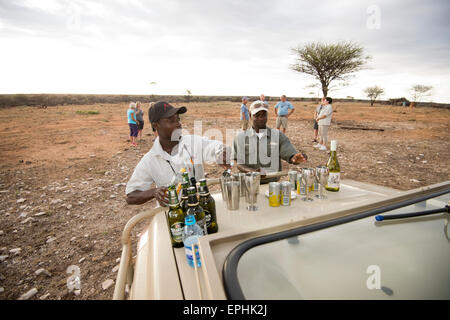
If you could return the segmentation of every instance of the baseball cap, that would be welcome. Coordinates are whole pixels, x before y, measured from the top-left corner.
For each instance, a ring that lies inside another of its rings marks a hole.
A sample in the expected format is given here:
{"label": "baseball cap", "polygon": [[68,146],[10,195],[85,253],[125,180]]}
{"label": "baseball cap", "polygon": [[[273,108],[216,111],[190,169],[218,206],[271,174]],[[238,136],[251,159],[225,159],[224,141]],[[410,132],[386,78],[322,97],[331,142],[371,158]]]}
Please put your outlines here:
{"label": "baseball cap", "polygon": [[168,118],[174,115],[175,114],[182,114],[186,112],[187,111],[186,107],[180,107],[178,108],[174,107],[168,103],[163,101],[159,101],[149,108],[148,115],[149,113],[149,121],[152,122],[156,122],[161,119],[164,118]]}
{"label": "baseball cap", "polygon": [[257,100],[250,105],[250,109],[249,109],[252,116],[259,112],[260,111],[264,111],[268,112],[267,104],[266,106],[262,101],[258,100]]}

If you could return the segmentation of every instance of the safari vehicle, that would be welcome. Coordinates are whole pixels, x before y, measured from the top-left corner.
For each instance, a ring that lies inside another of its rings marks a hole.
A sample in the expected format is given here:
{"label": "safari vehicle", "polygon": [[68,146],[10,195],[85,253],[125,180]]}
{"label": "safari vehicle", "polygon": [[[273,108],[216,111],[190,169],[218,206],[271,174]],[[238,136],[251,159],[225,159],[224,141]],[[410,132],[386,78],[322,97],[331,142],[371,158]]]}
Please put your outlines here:
{"label": "safari vehicle", "polygon": [[[123,250],[113,299],[185,299],[190,300],[207,299],[432,299],[450,299],[450,241],[448,232],[450,189],[450,181],[408,191],[401,191],[381,186],[348,180],[342,180],[339,192],[326,192],[327,199],[304,202],[299,199],[293,200],[290,206],[270,207],[265,195],[268,185],[261,185],[257,202],[259,209],[255,211],[245,210],[245,199],[241,198],[240,208],[235,211],[228,210],[220,192],[213,194],[216,204],[219,232],[201,237],[199,243],[201,267],[193,268],[187,264],[184,248],[172,248],[165,213],[166,208],[161,207],[143,212],[135,216],[127,223],[122,236]],[[143,219],[150,219],[149,224],[138,240],[136,256],[132,258],[130,234],[133,227]],[[386,217],[404,212],[420,214],[414,217],[376,221],[375,216],[381,214]],[[423,210],[440,209],[440,213],[421,215]],[[208,179],[208,185],[220,183],[218,179]],[[286,176],[286,171],[273,175]]]}

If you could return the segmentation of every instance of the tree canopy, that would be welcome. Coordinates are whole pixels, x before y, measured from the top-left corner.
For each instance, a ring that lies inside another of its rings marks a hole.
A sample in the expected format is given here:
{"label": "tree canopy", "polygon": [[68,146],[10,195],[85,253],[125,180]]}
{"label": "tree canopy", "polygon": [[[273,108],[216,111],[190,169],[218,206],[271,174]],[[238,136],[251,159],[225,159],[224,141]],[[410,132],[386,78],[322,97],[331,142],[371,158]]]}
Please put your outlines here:
{"label": "tree canopy", "polygon": [[417,84],[415,85],[413,85],[410,90],[411,92],[412,101],[414,102],[418,102],[423,98],[429,96],[431,96],[431,90],[434,88],[431,86],[429,86]]}
{"label": "tree canopy", "polygon": [[365,64],[372,58],[364,54],[364,50],[360,45],[349,42],[341,42],[333,44],[329,44],[316,42],[312,42],[292,49],[292,51],[296,56],[297,61],[289,67],[298,72],[307,74],[319,81],[324,96],[327,96],[329,90],[331,89],[330,84],[333,82],[342,81],[346,82],[354,73],[364,68]]}
{"label": "tree canopy", "polygon": [[377,98],[378,97],[384,94],[384,89],[378,86],[371,86],[373,87],[368,87],[363,91],[370,100],[371,105],[372,107]]}

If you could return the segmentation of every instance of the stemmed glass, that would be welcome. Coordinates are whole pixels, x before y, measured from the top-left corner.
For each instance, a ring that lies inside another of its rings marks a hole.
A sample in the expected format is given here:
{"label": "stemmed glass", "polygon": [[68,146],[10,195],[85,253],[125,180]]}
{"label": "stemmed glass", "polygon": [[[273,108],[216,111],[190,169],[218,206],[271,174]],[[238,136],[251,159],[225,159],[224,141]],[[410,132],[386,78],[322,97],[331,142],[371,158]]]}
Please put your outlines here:
{"label": "stemmed glass", "polygon": [[329,170],[326,166],[318,166],[316,169],[316,177],[320,186],[319,189],[319,194],[314,197],[317,197],[319,199],[327,199],[327,198],[324,194],[324,190],[325,186],[327,183],[328,182]]}
{"label": "stemmed glass", "polygon": [[314,183],[315,177],[315,170],[312,168],[307,168],[303,169],[303,177],[305,185],[306,192],[306,196],[301,199],[304,201],[313,201],[313,198],[309,197],[309,187]]}

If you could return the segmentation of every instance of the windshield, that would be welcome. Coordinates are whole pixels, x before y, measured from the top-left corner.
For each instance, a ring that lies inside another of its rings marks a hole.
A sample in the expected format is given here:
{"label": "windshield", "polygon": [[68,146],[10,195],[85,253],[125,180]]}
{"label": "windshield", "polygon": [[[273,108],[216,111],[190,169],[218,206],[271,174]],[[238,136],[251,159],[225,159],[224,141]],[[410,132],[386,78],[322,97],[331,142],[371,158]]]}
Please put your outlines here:
{"label": "windshield", "polygon": [[[450,273],[448,269],[450,262],[450,242],[447,228],[449,213],[438,213],[433,215],[377,222],[373,215],[349,222],[335,221],[330,225],[314,230],[297,233],[299,235],[282,238],[282,233],[274,236],[274,241],[254,245],[242,255],[237,263],[236,276],[238,286],[226,283],[229,298],[239,298],[240,293],[232,288],[240,288],[245,299],[450,299]],[[450,193],[385,212],[382,215],[415,212],[445,207],[450,199]]]}

